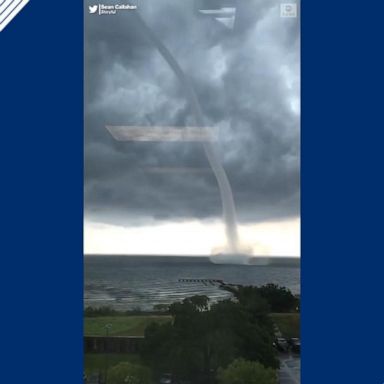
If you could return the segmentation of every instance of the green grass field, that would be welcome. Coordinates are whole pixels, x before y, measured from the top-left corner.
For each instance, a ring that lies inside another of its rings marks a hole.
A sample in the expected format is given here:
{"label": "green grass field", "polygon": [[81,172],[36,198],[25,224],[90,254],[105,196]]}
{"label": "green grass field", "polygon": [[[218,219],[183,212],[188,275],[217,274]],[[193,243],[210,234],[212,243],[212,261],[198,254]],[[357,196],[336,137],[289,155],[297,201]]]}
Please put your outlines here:
{"label": "green grass field", "polygon": [[165,323],[171,321],[171,317],[164,315],[152,315],[150,316],[123,316],[101,317],[88,317],[84,318],[84,335],[101,336],[105,336],[106,332],[105,325],[110,324],[109,335],[114,336],[143,336],[145,328],[152,322],[161,323]]}
{"label": "green grass field", "polygon": [[300,337],[300,313],[274,313],[270,315],[277,326],[278,326],[283,336],[287,338],[294,337]]}

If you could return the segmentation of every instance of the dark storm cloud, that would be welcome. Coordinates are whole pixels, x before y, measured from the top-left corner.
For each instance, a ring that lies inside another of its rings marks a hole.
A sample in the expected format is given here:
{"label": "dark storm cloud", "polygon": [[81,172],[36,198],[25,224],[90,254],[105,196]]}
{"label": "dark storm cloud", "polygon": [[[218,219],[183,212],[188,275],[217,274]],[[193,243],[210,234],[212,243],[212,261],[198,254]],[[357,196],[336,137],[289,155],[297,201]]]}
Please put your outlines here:
{"label": "dark storm cloud", "polygon": [[[169,49],[192,80],[208,125],[218,127],[220,133],[217,149],[232,186],[240,221],[256,221],[297,216],[299,208],[299,117],[296,111],[299,95],[299,28],[297,19],[280,18],[278,1],[242,1],[238,11],[234,31],[230,31],[212,18],[200,17],[194,11],[192,1],[160,0],[141,0],[139,4],[142,17]],[[104,125],[159,125],[184,126],[195,124],[183,90],[168,66],[140,29],[133,11],[125,11],[113,16],[86,15],[85,44],[85,197],[86,217],[96,220],[115,223],[144,223],[154,219],[180,219],[221,217],[221,203],[216,180],[211,172],[206,172],[208,165],[203,149],[199,144],[181,143],[115,142]],[[181,168],[196,170],[189,172],[176,172]],[[164,167],[166,172],[149,171]]]}

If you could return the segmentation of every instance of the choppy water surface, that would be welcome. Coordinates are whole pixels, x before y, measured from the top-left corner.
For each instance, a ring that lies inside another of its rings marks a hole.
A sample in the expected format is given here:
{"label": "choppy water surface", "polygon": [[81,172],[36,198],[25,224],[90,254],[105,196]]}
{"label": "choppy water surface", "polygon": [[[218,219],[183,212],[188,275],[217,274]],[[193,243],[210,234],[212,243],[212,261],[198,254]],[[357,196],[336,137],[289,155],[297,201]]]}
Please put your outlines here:
{"label": "choppy water surface", "polygon": [[85,283],[84,292],[84,306],[102,306],[107,305],[120,310],[134,309],[151,310],[155,304],[167,304],[196,294],[207,295],[212,301],[228,297],[228,293],[211,284],[180,282],[179,279],[215,279],[222,280],[228,283],[250,285],[262,285],[268,283],[275,283],[287,287],[294,293],[300,293],[300,271],[299,267],[275,266],[219,265],[210,263],[207,258],[178,257],[108,256],[86,256],[84,260]]}

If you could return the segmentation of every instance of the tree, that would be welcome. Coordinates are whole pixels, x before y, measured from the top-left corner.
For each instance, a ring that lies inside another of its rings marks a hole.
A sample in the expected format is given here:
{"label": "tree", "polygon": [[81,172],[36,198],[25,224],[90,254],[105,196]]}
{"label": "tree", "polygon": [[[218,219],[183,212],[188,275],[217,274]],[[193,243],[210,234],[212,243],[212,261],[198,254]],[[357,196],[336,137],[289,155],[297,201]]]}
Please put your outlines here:
{"label": "tree", "polygon": [[152,323],[146,327],[144,335],[145,336],[141,347],[141,355],[143,359],[152,369],[155,374],[159,375],[162,373],[171,371],[170,366],[172,360],[171,355],[174,350],[174,329],[172,323],[166,323],[162,324],[156,323]]}
{"label": "tree", "polygon": [[149,369],[141,365],[127,362],[123,362],[116,365],[110,369],[108,376],[108,384],[151,384],[151,373]]}
{"label": "tree", "polygon": [[235,288],[231,286],[225,286],[222,288],[232,293],[241,303],[250,307],[254,307],[253,301],[257,300],[257,298],[261,298],[265,300],[265,304],[268,305],[271,312],[283,313],[288,312],[296,312],[299,305],[299,301],[297,297],[294,296],[290,290],[285,287],[282,287],[272,283],[270,283],[259,287],[251,286],[238,286]]}
{"label": "tree", "polygon": [[84,316],[87,317],[96,317],[101,316],[99,317],[106,316],[115,316],[119,315],[119,312],[115,310],[110,306],[106,306],[96,307],[89,306],[85,308],[84,312]]}
{"label": "tree", "polygon": [[188,298],[179,303],[175,303],[170,306],[170,313],[173,317],[173,322],[165,324],[153,324],[146,328],[142,351],[142,356],[144,361],[153,368],[154,372],[158,375],[164,372],[170,372],[178,380],[192,380],[196,384],[209,384],[213,383],[219,367],[226,366],[235,359],[240,357],[250,360],[258,361],[268,367],[277,368],[279,364],[273,345],[273,329],[266,302],[257,294],[251,292],[238,301],[224,300],[209,306],[207,297],[199,296]]}
{"label": "tree", "polygon": [[234,333],[229,329],[224,329],[220,323],[220,317],[213,311],[209,309],[208,298],[204,296],[195,296],[187,299],[180,303],[175,303],[170,306],[170,313],[173,317],[173,322],[165,324],[153,324],[146,328],[142,351],[142,357],[154,370],[157,375],[166,372],[171,372],[176,379],[192,379],[194,383],[213,383],[215,373],[220,365],[227,365],[237,355],[233,355],[234,347]]}
{"label": "tree", "polygon": [[220,369],[218,373],[218,383],[221,384],[276,384],[277,382],[276,371],[271,368],[264,367],[261,363],[257,362],[248,361],[243,359],[237,359],[230,364],[226,369]]}
{"label": "tree", "polygon": [[272,312],[294,312],[298,306],[299,302],[297,298],[293,295],[291,291],[285,287],[282,287],[271,283],[257,288],[260,295],[268,301],[270,308]]}

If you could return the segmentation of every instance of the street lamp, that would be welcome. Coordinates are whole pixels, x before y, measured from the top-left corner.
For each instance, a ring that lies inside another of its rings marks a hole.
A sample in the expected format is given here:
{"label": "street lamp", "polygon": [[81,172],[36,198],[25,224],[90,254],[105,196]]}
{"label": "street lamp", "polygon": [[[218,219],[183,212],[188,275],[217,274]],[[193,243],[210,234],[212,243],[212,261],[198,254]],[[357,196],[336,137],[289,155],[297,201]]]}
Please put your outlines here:
{"label": "street lamp", "polygon": [[109,347],[108,349],[109,344],[108,341],[109,331],[112,326],[113,325],[109,323],[104,326],[104,328],[106,333],[105,340],[105,380],[105,384],[107,384],[108,376],[108,366],[109,364],[108,357]]}

